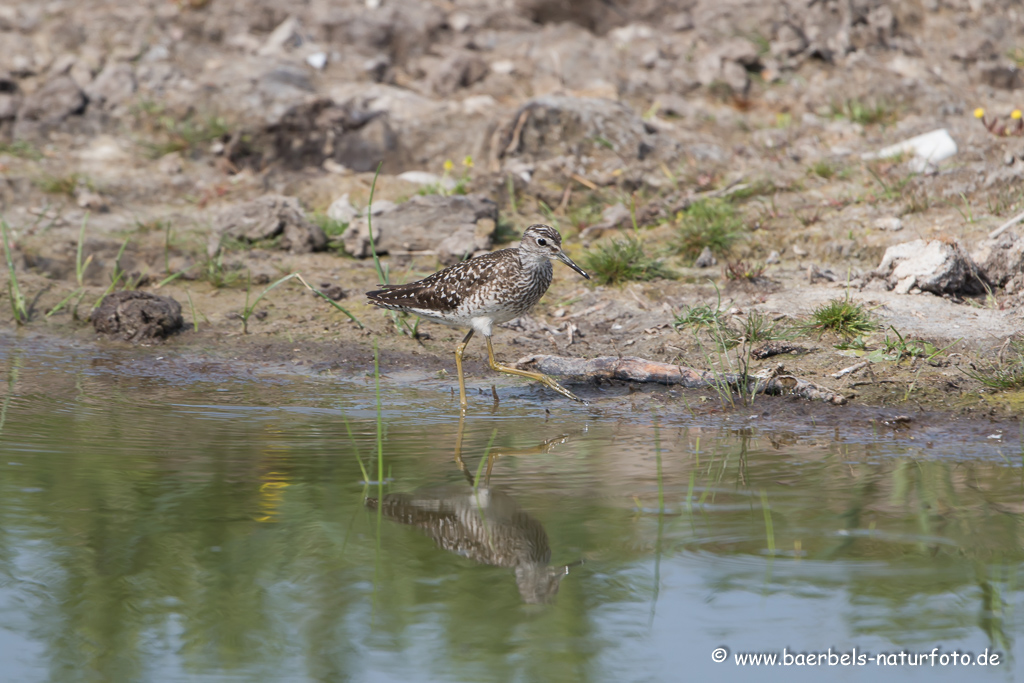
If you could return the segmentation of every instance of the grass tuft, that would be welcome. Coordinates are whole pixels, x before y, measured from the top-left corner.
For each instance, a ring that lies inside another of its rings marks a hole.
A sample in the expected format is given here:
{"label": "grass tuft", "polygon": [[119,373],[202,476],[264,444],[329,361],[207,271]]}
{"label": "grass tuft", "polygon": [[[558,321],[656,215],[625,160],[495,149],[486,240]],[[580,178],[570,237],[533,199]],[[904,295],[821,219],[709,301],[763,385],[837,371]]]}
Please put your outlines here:
{"label": "grass tuft", "polygon": [[765,281],[764,274],[766,267],[765,263],[752,262],[748,262],[741,260],[727,262],[724,270],[724,274],[727,280],[738,281],[745,281],[755,283]]}
{"label": "grass tuft", "polygon": [[781,189],[786,189],[777,187],[770,179],[761,178],[748,183],[742,183],[726,193],[724,198],[733,204],[745,201],[752,198],[764,196],[771,196]]}
{"label": "grass tuft", "polygon": [[750,311],[739,325],[731,324],[729,316],[721,310],[720,300],[715,307],[705,304],[684,308],[682,312],[676,316],[672,326],[677,330],[689,329],[696,335],[703,330],[722,351],[744,344],[751,345],[767,341],[793,339],[796,335],[796,330],[757,311]]}
{"label": "grass tuft", "polygon": [[768,341],[789,340],[795,337],[796,333],[792,328],[757,311],[750,311],[747,315],[740,330],[740,341],[745,341],[749,344],[755,344]]}
{"label": "grass tuft", "polygon": [[673,322],[673,328],[677,330],[689,329],[696,338],[703,331],[707,332],[712,341],[723,351],[736,346],[738,342],[738,336],[730,329],[728,316],[722,308],[720,292],[713,307],[708,304],[684,307]]}
{"label": "grass tuft", "polygon": [[45,174],[34,182],[44,192],[48,194],[58,194],[73,197],[77,189],[80,185],[91,188],[91,182],[84,176],[77,173],[69,173],[71,174],[58,175]]}
{"label": "grass tuft", "polygon": [[232,130],[224,118],[214,115],[198,116],[191,112],[183,117],[171,115],[163,105],[148,100],[140,103],[133,110],[136,125],[143,133],[153,138],[140,144],[151,158],[158,158],[173,152],[189,155],[199,151],[200,147],[216,140],[226,138]]}
{"label": "grass tuft", "polygon": [[16,140],[9,143],[0,143],[0,154],[8,154],[19,158],[37,161],[43,158],[43,154],[34,146],[29,142],[22,140]]}
{"label": "grass tuft", "polygon": [[806,328],[820,333],[831,332],[844,337],[855,337],[875,330],[877,326],[872,320],[863,305],[846,298],[835,299],[818,307],[812,312],[811,321],[807,323]]}
{"label": "grass tuft", "polygon": [[1009,347],[1013,357],[999,360],[986,366],[974,367],[970,370],[961,370],[969,377],[990,388],[999,390],[1024,389],[1024,339],[1010,341]]}
{"label": "grass tuft", "polygon": [[671,278],[675,276],[660,260],[648,256],[641,240],[635,236],[627,236],[626,238],[599,245],[588,252],[584,260],[586,269],[599,284],[618,284],[630,281],[647,281],[657,278]]}
{"label": "grass tuft", "polygon": [[894,105],[884,100],[878,100],[874,102],[869,102],[856,99],[847,99],[843,101],[833,102],[831,106],[833,118],[846,118],[852,122],[864,125],[895,123],[898,113]]}
{"label": "grass tuft", "polygon": [[85,295],[84,282],[84,274],[93,260],[93,253],[83,260],[83,255],[84,235],[89,216],[88,211],[84,216],[80,229],[76,253],[76,276],[77,288],[48,312],[44,317],[48,318],[59,311],[73,299],[77,296],[77,300],[72,312],[72,319],[78,320],[78,306]]}
{"label": "grass tuft", "polygon": [[323,213],[316,212],[310,215],[311,221],[320,227],[324,232],[328,239],[339,238],[345,233],[349,226],[349,222],[336,220]]}
{"label": "grass tuft", "polygon": [[[960,341],[960,339],[941,349],[927,341],[903,336],[894,326],[890,325],[889,329],[895,334],[891,338],[887,332],[879,349],[871,355],[883,360],[899,361],[905,358],[924,358],[927,362],[943,354],[950,348]],[[874,361],[870,356],[866,359]]]}
{"label": "grass tuft", "polygon": [[693,203],[686,212],[676,215],[679,226],[673,249],[685,258],[695,260],[705,247],[710,247],[713,252],[722,255],[741,237],[743,223],[734,206],[726,201],[718,199],[706,199]]}
{"label": "grass tuft", "polygon": [[819,160],[809,168],[812,173],[825,180],[830,180],[836,173],[837,169],[832,163],[827,160]]}

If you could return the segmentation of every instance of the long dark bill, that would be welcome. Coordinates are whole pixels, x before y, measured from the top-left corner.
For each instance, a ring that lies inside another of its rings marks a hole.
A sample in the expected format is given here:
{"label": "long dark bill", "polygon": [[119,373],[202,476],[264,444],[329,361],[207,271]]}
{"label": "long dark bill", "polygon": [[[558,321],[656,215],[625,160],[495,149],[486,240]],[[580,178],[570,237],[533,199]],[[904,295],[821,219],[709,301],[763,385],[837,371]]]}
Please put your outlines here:
{"label": "long dark bill", "polygon": [[557,256],[558,259],[587,279],[590,279],[590,276],[581,268],[570,259],[567,255],[560,251]]}

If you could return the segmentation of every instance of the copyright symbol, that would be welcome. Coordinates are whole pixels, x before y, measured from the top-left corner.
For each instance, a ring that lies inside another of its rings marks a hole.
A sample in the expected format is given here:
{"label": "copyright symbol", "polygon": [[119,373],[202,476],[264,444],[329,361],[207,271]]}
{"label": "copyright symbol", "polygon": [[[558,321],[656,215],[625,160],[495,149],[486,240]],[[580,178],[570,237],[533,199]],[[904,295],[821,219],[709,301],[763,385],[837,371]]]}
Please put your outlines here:
{"label": "copyright symbol", "polygon": [[723,647],[719,647],[712,651],[712,660],[717,663],[721,663],[725,661],[728,655],[727,649]]}

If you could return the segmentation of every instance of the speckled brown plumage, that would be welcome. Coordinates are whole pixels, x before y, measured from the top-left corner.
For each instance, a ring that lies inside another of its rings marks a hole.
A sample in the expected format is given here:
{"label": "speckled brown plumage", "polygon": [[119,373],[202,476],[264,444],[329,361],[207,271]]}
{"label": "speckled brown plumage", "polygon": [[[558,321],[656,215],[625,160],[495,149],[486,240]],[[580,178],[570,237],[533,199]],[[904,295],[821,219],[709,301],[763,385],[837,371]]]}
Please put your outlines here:
{"label": "speckled brown plumage", "polygon": [[[384,515],[401,523],[419,528],[443,550],[466,557],[478,563],[514,569],[518,588],[524,601],[530,603],[550,602],[559,588],[560,579],[566,574],[566,567],[549,567],[551,552],[546,533],[542,525],[519,507],[513,498],[499,489],[486,487],[475,489],[463,485],[424,489],[410,493],[387,494],[380,509]],[[379,502],[369,497],[365,502],[372,509],[377,509]]]}
{"label": "speckled brown plumage", "polygon": [[490,337],[492,325],[506,322],[524,314],[537,303],[552,281],[552,258],[559,258],[585,276],[583,272],[561,252],[561,237],[555,229],[545,225],[534,225],[525,230],[521,246],[497,251],[455,264],[419,281],[403,285],[392,285],[366,293],[373,304],[385,308],[410,312],[431,320],[456,327],[469,327]]}
{"label": "speckled brown plumage", "polygon": [[454,327],[469,327],[470,331],[456,349],[456,363],[458,372],[461,409],[466,410],[466,395],[462,359],[466,347],[475,332],[481,333],[487,340],[489,366],[494,370],[538,380],[565,396],[576,400],[580,399],[545,375],[500,365],[495,359],[490,339],[494,325],[509,321],[526,313],[537,303],[551,283],[553,272],[551,259],[559,259],[589,280],[589,276],[561,251],[561,237],[557,230],[547,225],[535,224],[527,228],[518,247],[505,249],[455,264],[419,281],[402,285],[389,285],[367,293],[370,303],[383,308],[413,313],[430,320]]}

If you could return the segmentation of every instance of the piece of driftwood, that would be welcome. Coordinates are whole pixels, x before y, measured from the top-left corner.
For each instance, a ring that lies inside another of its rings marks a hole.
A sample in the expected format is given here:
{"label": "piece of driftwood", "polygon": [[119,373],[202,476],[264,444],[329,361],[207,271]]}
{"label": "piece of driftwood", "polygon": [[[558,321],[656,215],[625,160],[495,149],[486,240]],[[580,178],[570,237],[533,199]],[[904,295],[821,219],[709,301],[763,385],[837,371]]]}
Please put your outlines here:
{"label": "piece of driftwood", "polygon": [[867,366],[869,362],[863,361],[847,367],[846,367],[831,375],[834,379],[839,379],[848,374],[850,374]]}
{"label": "piece of driftwood", "polygon": [[590,359],[573,358],[542,354],[528,356],[517,361],[516,367],[549,375],[568,376],[591,379],[602,379],[679,385],[690,388],[704,388],[717,386],[725,382],[732,390],[740,387],[742,382],[746,384],[744,391],[749,393],[792,394],[811,400],[818,400],[837,405],[847,404],[847,398],[829,389],[783,373],[780,365],[768,376],[763,377],[698,370],[684,366],[658,362],[636,357],[601,357]]}

